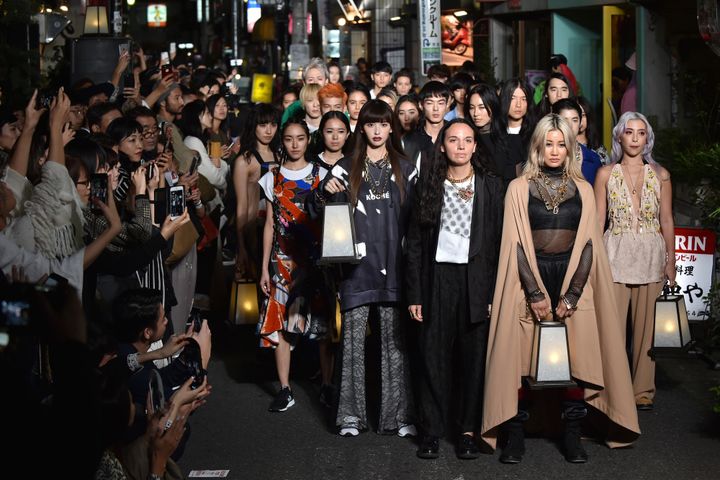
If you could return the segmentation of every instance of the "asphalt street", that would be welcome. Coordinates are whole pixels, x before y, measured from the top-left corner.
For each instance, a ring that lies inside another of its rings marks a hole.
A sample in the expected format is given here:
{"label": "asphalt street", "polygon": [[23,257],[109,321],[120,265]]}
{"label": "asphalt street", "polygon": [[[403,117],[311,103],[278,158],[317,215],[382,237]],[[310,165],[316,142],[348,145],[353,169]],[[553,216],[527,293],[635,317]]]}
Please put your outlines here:
{"label": "asphalt street", "polygon": [[[720,479],[720,415],[712,412],[713,397],[708,388],[720,384],[720,372],[710,370],[705,362],[695,358],[667,358],[658,360],[656,408],[650,412],[638,412],[643,436],[631,448],[611,450],[602,444],[584,440],[590,459],[586,465],[567,464],[552,438],[527,438],[527,455],[519,465],[505,465],[498,462],[498,454],[485,454],[476,460],[460,460],[455,457],[451,436],[441,442],[441,457],[437,460],[422,460],[415,457],[416,440],[376,434],[371,430],[355,438],[340,437],[330,427],[329,414],[318,401],[319,384],[312,378],[316,371],[314,346],[308,342],[294,351],[291,378],[296,404],[284,413],[268,413],[267,408],[277,387],[272,353],[258,349],[252,327],[230,327],[215,323],[213,331],[213,359],[209,368],[212,393],[207,404],[192,416],[189,444],[179,463],[186,477],[192,470],[229,470],[228,479],[443,479],[454,480],[488,478],[507,479],[585,478],[592,479]],[[377,410],[376,402],[368,404],[369,413]],[[378,397],[371,384],[368,397]]]}

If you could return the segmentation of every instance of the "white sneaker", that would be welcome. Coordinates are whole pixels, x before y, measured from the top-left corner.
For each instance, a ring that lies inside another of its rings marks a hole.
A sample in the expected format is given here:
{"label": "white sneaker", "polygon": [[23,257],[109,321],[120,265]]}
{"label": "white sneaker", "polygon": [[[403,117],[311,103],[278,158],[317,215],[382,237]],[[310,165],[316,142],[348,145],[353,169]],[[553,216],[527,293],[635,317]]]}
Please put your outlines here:
{"label": "white sneaker", "polygon": [[418,435],[416,427],[413,425],[404,425],[399,428],[397,433],[399,437],[414,437]]}
{"label": "white sneaker", "polygon": [[339,434],[340,436],[347,437],[355,437],[359,435],[359,431],[357,428],[351,427],[345,427],[340,429]]}

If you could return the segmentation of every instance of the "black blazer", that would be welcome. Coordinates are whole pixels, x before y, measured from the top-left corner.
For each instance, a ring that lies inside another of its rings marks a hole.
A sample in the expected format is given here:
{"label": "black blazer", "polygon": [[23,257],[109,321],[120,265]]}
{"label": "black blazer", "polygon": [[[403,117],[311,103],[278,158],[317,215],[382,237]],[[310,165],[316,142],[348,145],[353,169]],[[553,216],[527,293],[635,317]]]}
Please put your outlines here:
{"label": "black blazer", "polygon": [[[484,174],[476,169],[475,182],[475,192],[471,225],[471,231],[467,275],[468,289],[471,293],[468,300],[471,323],[481,323],[488,320],[488,307],[492,302],[496,278],[502,229],[504,188],[504,181],[498,176]],[[417,210],[423,186],[421,181],[416,188],[415,203],[406,240],[406,297],[408,305],[423,305],[423,312],[430,313],[431,290],[433,283],[435,257],[437,248],[440,222],[439,216],[432,227],[421,226],[417,218]]]}

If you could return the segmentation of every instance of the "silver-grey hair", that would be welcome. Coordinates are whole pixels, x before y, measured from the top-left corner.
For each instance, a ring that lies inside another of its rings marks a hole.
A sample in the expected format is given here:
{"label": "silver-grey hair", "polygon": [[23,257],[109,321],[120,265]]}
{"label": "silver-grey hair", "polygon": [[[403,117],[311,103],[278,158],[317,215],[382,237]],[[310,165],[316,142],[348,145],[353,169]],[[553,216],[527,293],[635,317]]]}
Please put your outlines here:
{"label": "silver-grey hair", "polygon": [[329,71],[326,64],[321,58],[315,57],[310,60],[310,61],[305,67],[303,71],[303,80],[306,81],[307,79],[307,73],[312,69],[318,69],[324,74],[326,81],[329,79]]}
{"label": "silver-grey hair", "polygon": [[621,139],[629,121],[634,120],[640,120],[645,123],[647,134],[647,140],[642,155],[643,159],[649,164],[654,167],[658,165],[652,156],[652,152],[654,145],[655,137],[653,129],[650,123],[644,115],[638,112],[625,112],[618,121],[617,125],[613,128],[611,159],[613,164],[619,162],[623,157],[623,153]]}

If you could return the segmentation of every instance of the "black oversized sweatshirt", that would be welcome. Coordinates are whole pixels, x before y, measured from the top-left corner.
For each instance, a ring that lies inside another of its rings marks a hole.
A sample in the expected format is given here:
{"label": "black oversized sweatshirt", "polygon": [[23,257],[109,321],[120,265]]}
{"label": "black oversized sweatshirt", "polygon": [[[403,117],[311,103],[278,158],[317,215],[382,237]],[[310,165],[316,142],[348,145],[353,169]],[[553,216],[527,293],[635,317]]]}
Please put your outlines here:
{"label": "black oversized sweatshirt", "polygon": [[[372,194],[367,181],[363,180],[360,185],[357,203],[353,209],[357,248],[361,259],[358,265],[343,264],[341,285],[339,289],[341,310],[344,311],[369,304],[401,302],[403,251],[403,241],[407,228],[417,172],[414,166],[408,161],[400,160],[403,177],[400,181],[404,182],[404,195],[402,200],[396,177],[392,176],[385,194],[378,196]],[[338,161],[318,188],[318,194],[308,196],[307,209],[313,217],[321,217],[323,208],[325,202],[347,202],[348,198],[351,157],[345,157]],[[336,178],[342,182],[347,191],[329,197],[325,195],[324,186],[332,178]],[[379,168],[374,172],[378,176]]]}

